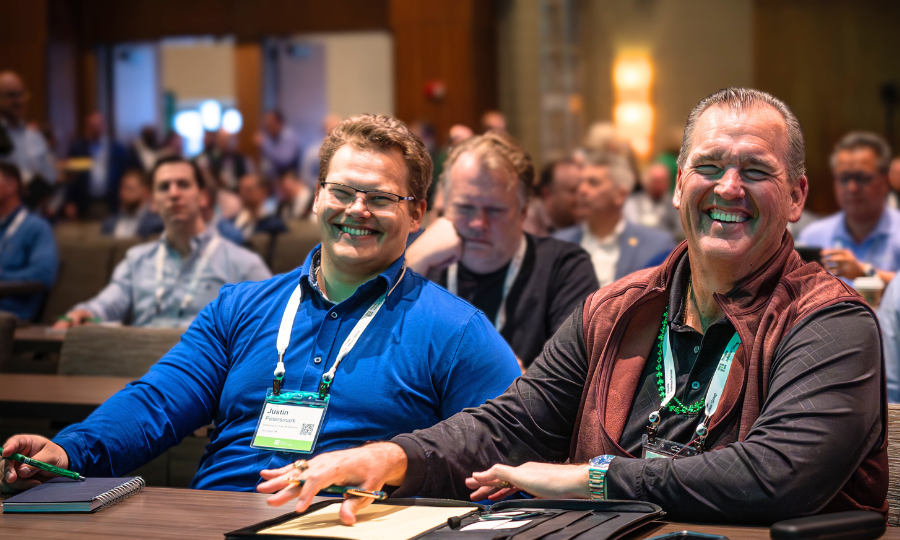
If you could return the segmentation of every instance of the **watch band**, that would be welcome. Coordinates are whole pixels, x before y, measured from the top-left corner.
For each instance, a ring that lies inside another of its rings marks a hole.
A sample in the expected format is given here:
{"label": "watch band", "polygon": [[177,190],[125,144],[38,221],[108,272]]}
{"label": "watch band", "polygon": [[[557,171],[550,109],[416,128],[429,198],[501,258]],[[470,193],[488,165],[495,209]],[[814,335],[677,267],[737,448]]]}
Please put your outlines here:
{"label": "watch band", "polygon": [[615,457],[614,455],[601,455],[591,459],[589,463],[589,488],[592,500],[607,500],[607,489],[606,474],[610,464]]}
{"label": "watch band", "polygon": [[863,271],[865,276],[870,277],[874,276],[876,275],[876,271],[872,264],[870,263],[863,263],[862,265]]}

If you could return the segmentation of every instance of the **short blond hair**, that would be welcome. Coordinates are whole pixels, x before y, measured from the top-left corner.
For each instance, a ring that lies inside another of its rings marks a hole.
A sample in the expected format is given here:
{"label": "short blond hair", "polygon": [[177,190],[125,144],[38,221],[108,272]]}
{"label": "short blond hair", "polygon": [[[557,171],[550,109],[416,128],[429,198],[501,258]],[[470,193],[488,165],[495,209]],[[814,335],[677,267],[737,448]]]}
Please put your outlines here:
{"label": "short blond hair", "polygon": [[425,200],[431,183],[433,166],[431,158],[422,141],[402,121],[383,115],[360,115],[345,119],[330,131],[323,141],[319,154],[320,165],[319,174],[319,183],[324,182],[328,174],[331,160],[336,152],[345,145],[350,145],[357,150],[385,152],[396,150],[402,155],[408,171],[407,186],[411,194],[418,201]]}
{"label": "short blond hair", "polygon": [[465,140],[454,146],[445,161],[441,180],[443,184],[445,196],[450,192],[450,171],[459,157],[468,152],[473,152],[482,166],[492,171],[504,170],[510,173],[510,177],[517,181],[508,184],[508,189],[518,188],[520,203],[523,208],[536,190],[535,179],[535,170],[530,156],[512,136],[505,132],[495,131],[489,131],[481,135],[474,136]]}

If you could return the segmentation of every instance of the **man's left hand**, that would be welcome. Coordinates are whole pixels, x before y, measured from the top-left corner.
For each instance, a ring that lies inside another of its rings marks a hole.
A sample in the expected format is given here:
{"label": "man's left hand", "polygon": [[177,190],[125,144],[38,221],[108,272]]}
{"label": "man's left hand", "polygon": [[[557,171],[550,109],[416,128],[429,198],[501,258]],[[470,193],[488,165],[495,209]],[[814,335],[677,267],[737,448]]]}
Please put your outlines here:
{"label": "man's left hand", "polygon": [[858,261],[850,250],[844,249],[822,249],[822,261],[824,268],[836,276],[845,278],[851,280],[865,275],[865,271],[862,264]]}
{"label": "man's left hand", "polygon": [[589,468],[588,464],[576,465],[569,465],[529,462],[517,467],[496,464],[486,471],[473,473],[465,482],[467,487],[475,490],[470,497],[475,502],[486,498],[495,501],[501,500],[519,491],[524,491],[539,498],[590,498],[589,481]]}

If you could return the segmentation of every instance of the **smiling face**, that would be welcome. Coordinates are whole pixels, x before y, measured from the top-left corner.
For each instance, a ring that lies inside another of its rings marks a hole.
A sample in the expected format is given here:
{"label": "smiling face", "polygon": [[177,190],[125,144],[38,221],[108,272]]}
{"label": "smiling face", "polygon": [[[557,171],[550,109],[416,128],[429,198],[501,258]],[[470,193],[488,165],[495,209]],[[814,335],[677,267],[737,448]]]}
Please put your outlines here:
{"label": "smiling face", "polygon": [[745,272],[755,269],[773,255],[779,246],[788,221],[795,222],[799,219],[807,193],[807,181],[805,175],[792,182],[789,178],[787,156],[789,145],[785,121],[773,107],[761,106],[736,114],[725,108],[713,106],[701,115],[694,128],[691,151],[685,161],[684,169],[679,170],[673,204],[680,210],[692,257],[728,263],[729,270]]}
{"label": "smiling face", "polygon": [[462,264],[474,272],[484,274],[499,270],[511,260],[519,246],[523,230],[526,206],[521,204],[517,180],[510,184],[509,175],[513,174],[511,170],[492,170],[484,166],[475,152],[466,152],[457,158],[450,170],[446,217],[452,221],[457,232],[463,240]]}
{"label": "smiling face", "polygon": [[[365,205],[362,195],[358,194],[349,207],[341,207],[329,203],[329,197],[320,186],[316,196],[314,211],[317,215],[322,238],[322,268],[331,268],[345,276],[360,280],[369,279],[385,270],[404,253],[408,235],[418,230],[426,205],[426,201],[400,201],[392,214],[373,215]],[[370,150],[358,150],[349,145],[344,145],[332,156],[325,181],[368,191],[381,191],[405,197],[411,195],[407,184],[408,170],[399,150],[384,152]]]}

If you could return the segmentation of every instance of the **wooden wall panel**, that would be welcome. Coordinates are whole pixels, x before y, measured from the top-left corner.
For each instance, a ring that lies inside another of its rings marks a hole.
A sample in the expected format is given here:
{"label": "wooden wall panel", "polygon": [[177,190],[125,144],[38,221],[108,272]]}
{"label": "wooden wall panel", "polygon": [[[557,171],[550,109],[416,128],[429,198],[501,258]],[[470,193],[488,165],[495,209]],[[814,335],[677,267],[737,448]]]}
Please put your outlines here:
{"label": "wooden wall panel", "polygon": [[0,70],[13,70],[22,77],[30,93],[31,97],[28,107],[28,119],[40,122],[47,121],[47,79],[48,13],[47,0],[27,0],[29,1],[0,2],[0,19],[3,29],[0,33]]}
{"label": "wooden wall panel", "polygon": [[243,127],[239,133],[238,142],[239,150],[258,159],[258,149],[253,140],[260,127],[262,108],[262,92],[263,68],[262,47],[258,41],[239,41],[235,48],[236,108],[242,112],[243,118]]}
{"label": "wooden wall panel", "polygon": [[[480,114],[497,106],[496,39],[494,3],[478,0],[435,0],[424,2],[417,0],[390,0],[390,21],[394,36],[396,67],[396,115],[407,123],[426,118],[435,125],[440,143],[445,143],[450,125],[458,123],[466,124],[476,130],[480,130]],[[443,100],[435,101],[428,98],[424,91],[425,83],[435,80],[443,82],[447,90]]]}
{"label": "wooden wall panel", "polygon": [[[887,0],[858,0],[851,2],[840,0],[756,0],[754,8],[754,77],[756,86],[784,100],[792,109],[800,121],[806,137],[806,162],[810,184],[808,208],[817,213],[830,213],[837,210],[828,159],[833,146],[842,135],[851,130],[869,130],[884,135],[886,131],[885,113],[880,98],[881,85],[889,82],[900,83],[900,63],[896,60],[900,47],[900,34],[895,29],[900,16],[900,3]],[[893,120],[893,133],[900,133],[900,110]]]}

